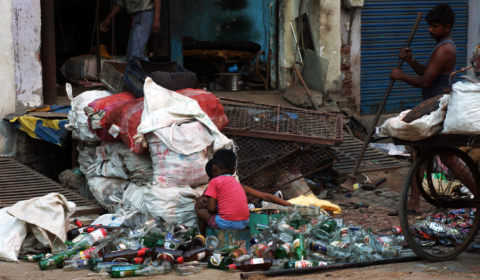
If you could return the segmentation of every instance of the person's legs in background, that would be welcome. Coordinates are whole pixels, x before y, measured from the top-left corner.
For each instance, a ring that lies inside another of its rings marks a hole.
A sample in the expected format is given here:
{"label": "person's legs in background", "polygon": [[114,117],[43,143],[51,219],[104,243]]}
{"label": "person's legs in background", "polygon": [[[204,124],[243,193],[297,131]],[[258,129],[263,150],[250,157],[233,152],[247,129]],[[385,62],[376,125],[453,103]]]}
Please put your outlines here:
{"label": "person's legs in background", "polygon": [[152,26],[154,18],[154,10],[147,10],[149,11],[138,12],[133,15],[133,20],[127,49],[126,58],[127,63],[133,57],[139,57],[143,59],[148,60],[145,56],[145,52],[146,46],[152,32]]}

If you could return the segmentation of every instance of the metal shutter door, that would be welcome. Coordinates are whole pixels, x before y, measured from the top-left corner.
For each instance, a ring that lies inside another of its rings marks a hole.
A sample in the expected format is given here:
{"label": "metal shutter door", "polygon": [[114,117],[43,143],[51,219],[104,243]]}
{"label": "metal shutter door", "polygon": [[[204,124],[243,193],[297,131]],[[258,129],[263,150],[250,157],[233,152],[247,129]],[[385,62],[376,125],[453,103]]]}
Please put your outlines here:
{"label": "metal shutter door", "polygon": [[[468,0],[421,0],[417,1],[387,0],[366,0],[362,13],[362,50],[361,57],[362,61],[361,72],[361,114],[376,114],[388,86],[391,69],[395,67],[398,61],[398,51],[406,42],[418,13],[423,12],[424,16],[411,46],[415,58],[422,64],[426,64],[430,54],[435,45],[435,41],[429,36],[428,25],[425,21],[425,16],[432,8],[441,3],[448,3],[454,11],[456,16],[455,23],[451,33],[457,48],[457,69],[464,67],[466,62],[468,11]],[[390,95],[385,108],[385,113],[392,113],[410,109],[422,102],[421,89],[414,88],[401,81],[397,81]],[[402,68],[408,74],[415,75],[414,71],[405,62]]]}

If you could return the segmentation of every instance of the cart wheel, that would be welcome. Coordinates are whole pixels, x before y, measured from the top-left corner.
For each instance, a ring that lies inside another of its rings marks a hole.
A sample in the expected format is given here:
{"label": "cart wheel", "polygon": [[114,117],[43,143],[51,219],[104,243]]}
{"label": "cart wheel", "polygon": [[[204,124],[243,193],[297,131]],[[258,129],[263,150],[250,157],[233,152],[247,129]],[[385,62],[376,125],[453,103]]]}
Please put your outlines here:
{"label": "cart wheel", "polygon": [[[452,148],[436,148],[420,155],[411,167],[404,182],[400,197],[399,215],[402,231],[407,242],[413,251],[423,259],[434,262],[453,259],[463,252],[473,240],[480,226],[480,215],[476,214],[476,209],[480,204],[473,203],[473,199],[479,200],[480,173],[477,167],[469,156],[460,150]],[[408,207],[409,203],[413,206],[416,202],[417,213],[413,213]]]}

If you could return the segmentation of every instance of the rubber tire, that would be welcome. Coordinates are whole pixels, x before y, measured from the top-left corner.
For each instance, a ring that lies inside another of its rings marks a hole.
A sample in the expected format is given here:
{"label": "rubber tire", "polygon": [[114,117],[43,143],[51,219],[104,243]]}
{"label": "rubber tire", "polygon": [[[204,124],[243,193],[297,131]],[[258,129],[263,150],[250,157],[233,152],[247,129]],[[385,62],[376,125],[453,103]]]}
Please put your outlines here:
{"label": "rubber tire", "polygon": [[[466,248],[470,245],[479,229],[480,225],[480,211],[478,211],[480,204],[477,208],[477,214],[470,230],[464,242],[458,246],[450,254],[439,257],[433,256],[424,252],[421,248],[415,241],[409,228],[407,210],[408,194],[411,184],[410,182],[414,179],[414,175],[427,160],[427,153],[422,153],[415,161],[413,165],[410,167],[403,185],[400,195],[399,216],[401,228],[406,241],[412,250],[420,257],[425,260],[432,262],[438,262],[452,260],[465,251]],[[439,148],[434,151],[451,153],[463,160],[471,170],[477,170],[477,174],[474,174],[476,185],[480,187],[480,173],[473,161],[467,154],[458,149],[452,148]],[[430,159],[438,152],[429,153],[431,155]],[[477,188],[477,195],[474,197],[477,198],[480,188]]]}

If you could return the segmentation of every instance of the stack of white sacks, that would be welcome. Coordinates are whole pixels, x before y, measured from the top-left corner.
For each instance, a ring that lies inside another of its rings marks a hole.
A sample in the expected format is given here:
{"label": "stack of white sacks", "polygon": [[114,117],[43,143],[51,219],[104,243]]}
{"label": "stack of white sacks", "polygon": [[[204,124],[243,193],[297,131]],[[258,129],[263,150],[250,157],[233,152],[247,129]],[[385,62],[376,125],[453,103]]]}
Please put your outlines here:
{"label": "stack of white sacks", "polygon": [[83,110],[88,104],[96,99],[112,95],[107,91],[87,91],[73,99],[68,84],[67,91],[72,101],[72,110],[69,114],[69,124],[65,127],[72,131],[72,137],[80,141],[78,148],[80,169],[86,176],[90,190],[99,204],[105,207],[112,214],[122,209],[128,213],[136,213],[124,224],[133,226],[154,217],[161,217],[168,222],[176,222],[190,227],[197,223],[194,207],[195,200],[201,195],[208,184],[208,177],[205,172],[204,167],[217,149],[232,148],[232,141],[223,135],[203,111],[195,100],[164,88],[155,83],[148,77],[144,87],[144,109],[138,133],[134,138],[148,146],[148,153],[134,154],[123,142],[103,141],[88,129],[88,119]]}

